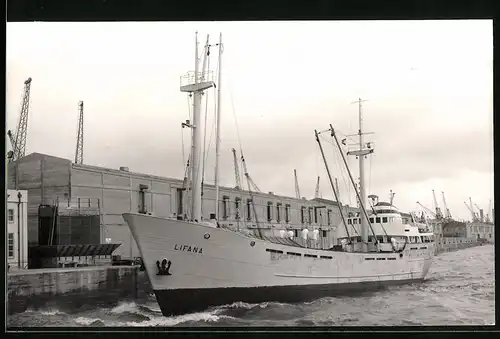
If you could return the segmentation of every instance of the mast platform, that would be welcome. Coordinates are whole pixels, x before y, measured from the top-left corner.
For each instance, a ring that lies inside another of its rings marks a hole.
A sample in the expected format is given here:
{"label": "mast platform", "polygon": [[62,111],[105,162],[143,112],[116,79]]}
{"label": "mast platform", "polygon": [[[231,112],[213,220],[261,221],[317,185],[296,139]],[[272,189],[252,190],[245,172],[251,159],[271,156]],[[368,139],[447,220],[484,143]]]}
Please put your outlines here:
{"label": "mast platform", "polygon": [[215,86],[213,79],[213,71],[199,72],[195,78],[195,71],[191,71],[186,74],[180,78],[180,92],[191,92],[202,91],[209,88]]}

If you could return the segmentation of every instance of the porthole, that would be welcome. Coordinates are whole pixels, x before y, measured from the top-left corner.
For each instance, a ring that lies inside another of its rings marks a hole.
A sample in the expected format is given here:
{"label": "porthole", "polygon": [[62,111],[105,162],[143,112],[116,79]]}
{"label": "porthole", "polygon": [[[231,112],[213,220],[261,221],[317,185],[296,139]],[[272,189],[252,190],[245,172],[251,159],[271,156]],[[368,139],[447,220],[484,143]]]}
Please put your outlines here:
{"label": "porthole", "polygon": [[401,258],[403,258],[403,253],[400,253],[399,256]]}
{"label": "porthole", "polygon": [[204,238],[208,240],[210,238],[210,234],[209,233],[205,233],[204,236]]}
{"label": "porthole", "polygon": [[255,241],[251,241],[250,246],[253,247],[255,246]]}

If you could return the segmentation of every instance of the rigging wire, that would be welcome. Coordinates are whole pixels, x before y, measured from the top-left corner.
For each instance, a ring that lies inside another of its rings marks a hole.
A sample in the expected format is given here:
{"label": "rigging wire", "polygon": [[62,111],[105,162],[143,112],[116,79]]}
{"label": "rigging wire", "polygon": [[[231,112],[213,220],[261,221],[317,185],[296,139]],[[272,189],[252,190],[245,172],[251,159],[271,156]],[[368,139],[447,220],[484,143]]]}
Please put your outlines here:
{"label": "rigging wire", "polygon": [[185,161],[185,154],[184,139],[184,135],[183,131],[184,129],[181,125],[181,143],[182,161],[182,167],[184,171]]}
{"label": "rigging wire", "polygon": [[[205,111],[204,130],[203,143],[202,164],[201,172],[202,178],[202,188],[201,193],[203,196],[203,187],[205,171],[206,148],[206,138],[207,126],[208,112],[208,108],[209,96],[205,94]],[[207,68],[209,71],[210,67],[210,53],[209,46],[207,46],[207,53],[206,51],[207,57]]]}
{"label": "rigging wire", "polygon": [[259,223],[258,217],[255,204],[255,200],[252,193],[250,179],[247,171],[245,171],[246,166],[246,162],[245,161],[245,166],[243,166],[243,159],[244,159],[241,141],[240,137],[239,128],[237,120],[235,108],[233,94],[232,96],[232,91],[230,91],[230,95],[233,112],[233,116],[235,121],[235,125],[237,134],[237,138],[240,150],[241,157],[242,161],[241,161],[243,169],[243,174],[244,172],[247,182],[249,195],[250,195],[252,207],[254,214],[258,232],[261,239],[262,237],[262,233],[260,228]]}
{"label": "rigging wire", "polygon": [[[335,152],[336,148],[332,141],[329,140],[320,135],[320,138],[324,140],[326,142],[332,145],[333,153],[333,154],[337,161],[338,159],[339,161],[340,154],[337,152]],[[340,165],[339,166],[340,162],[336,161],[336,162],[338,166],[337,167],[343,178],[344,178],[344,173]],[[353,229],[355,234],[358,236],[360,236],[355,227],[354,224],[350,224],[351,228]],[[340,205],[340,209],[341,208],[344,206]],[[346,227],[348,227],[347,224]],[[339,152],[341,151],[340,149]]]}
{"label": "rigging wire", "polygon": [[[212,122],[211,134],[210,135],[208,145],[208,149],[206,152],[204,161],[207,161],[208,157],[210,153],[210,149],[212,142],[212,138],[215,131],[215,127],[217,118],[217,108],[220,103],[217,102],[217,97],[216,99],[217,94],[216,91],[213,91],[214,99],[214,118]],[[216,73],[218,73],[219,66],[219,62],[218,61],[216,68]],[[214,80],[217,81],[217,75]]]}

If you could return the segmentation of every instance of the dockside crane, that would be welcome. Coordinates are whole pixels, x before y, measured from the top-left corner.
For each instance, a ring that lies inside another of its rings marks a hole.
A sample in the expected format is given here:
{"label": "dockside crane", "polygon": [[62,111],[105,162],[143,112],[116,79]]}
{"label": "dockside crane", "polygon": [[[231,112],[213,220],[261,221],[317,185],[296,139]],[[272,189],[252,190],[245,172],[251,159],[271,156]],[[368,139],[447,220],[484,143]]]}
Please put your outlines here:
{"label": "dockside crane", "polygon": [[339,179],[335,178],[335,188],[337,192],[338,200],[338,201],[341,205],[341,198],[339,186],[338,180]]}
{"label": "dockside crane", "polygon": [[467,208],[471,214],[472,218],[472,222],[477,221],[477,217],[473,209],[472,204],[471,198],[469,198],[470,203],[470,207],[465,201],[464,203]]}
{"label": "dockside crane", "polygon": [[435,206],[435,214],[437,219],[442,219],[443,217],[443,215],[440,208],[439,208],[436,197],[435,192],[436,191],[432,190],[434,204]]}
{"label": "dockside crane", "polygon": [[442,197],[445,210],[445,218],[450,219],[452,219],[452,216],[446,202],[445,195],[443,191],[442,192]]}
{"label": "dockside crane", "polygon": [[297,173],[296,169],[294,169],[294,173],[295,187],[296,198],[299,199],[301,199],[300,191],[298,182]]}
{"label": "dockside crane", "polygon": [[318,175],[317,180],[315,191],[315,198],[319,198],[320,196],[319,190],[320,188],[320,175],[319,177]]}
{"label": "dockside crane", "polygon": [[15,135],[9,130],[7,133],[13,148],[11,153],[9,155],[9,161],[15,161],[25,156],[27,135],[27,129],[29,108],[30,98],[30,94],[32,78],[30,76],[24,83],[24,90],[22,103],[20,116]]}
{"label": "dockside crane", "polygon": [[488,213],[486,215],[486,222],[490,223],[491,221],[490,214],[488,214],[492,212],[491,205],[491,198],[489,201]]}
{"label": "dockside crane", "polygon": [[433,217],[437,219],[436,213],[434,212],[429,208],[428,208],[420,203],[420,202],[417,201],[417,204],[422,207],[425,211]]}
{"label": "dockside crane", "polygon": [[482,222],[484,221],[483,212],[483,210],[476,204],[474,204],[477,209],[480,212],[476,215],[478,215],[478,218],[477,219]]}
{"label": "dockside crane", "polygon": [[235,174],[235,188],[239,190],[241,190],[242,187],[241,182],[239,170],[239,166],[237,158],[236,151],[233,147],[232,149],[233,157],[234,168]]}
{"label": "dockside crane", "polygon": [[75,156],[75,163],[78,164],[82,164],[83,162],[83,140],[84,142],[83,136],[84,128],[83,130],[84,124],[83,125],[84,119],[83,110],[84,104],[83,106],[83,101],[80,101],[78,105],[78,109],[79,113],[78,112],[79,119],[77,135],[76,151]]}
{"label": "dockside crane", "polygon": [[243,166],[244,174],[246,178],[249,185],[249,186],[253,187],[254,190],[258,192],[262,192],[261,191],[250,176],[248,172],[246,164],[245,159],[242,152],[241,159],[241,161]]}
{"label": "dockside crane", "polygon": [[13,151],[15,148],[15,143],[14,136],[13,136],[11,131],[9,130],[8,129],[7,134],[9,138],[12,149],[11,151],[7,152],[7,156],[8,160],[9,163],[13,161],[14,151]]}

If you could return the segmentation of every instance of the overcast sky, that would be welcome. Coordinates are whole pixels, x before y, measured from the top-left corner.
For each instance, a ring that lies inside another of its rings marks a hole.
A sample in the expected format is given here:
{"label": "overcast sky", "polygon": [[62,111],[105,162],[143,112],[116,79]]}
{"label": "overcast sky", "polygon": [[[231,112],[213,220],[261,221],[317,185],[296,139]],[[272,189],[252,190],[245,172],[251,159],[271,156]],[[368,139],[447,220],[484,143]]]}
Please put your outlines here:
{"label": "overcast sky", "polygon": [[[181,131],[180,125],[189,115],[187,95],[179,91],[179,77],[194,68],[194,32],[199,30],[201,42],[209,33],[214,44],[223,33],[224,49],[222,64],[222,128],[221,183],[235,185],[231,148],[240,149],[235,124],[236,115],[243,150],[250,174],[262,191],[294,196],[293,168],[298,170],[301,195],[313,198],[317,176],[321,176],[322,197],[331,197],[332,193],[314,136],[314,129],[326,129],[331,122],[342,134],[357,133],[358,107],[350,103],[360,97],[368,100],[364,105],[364,131],[376,133],[367,137],[375,146],[375,154],[366,161],[366,184],[369,194],[376,194],[386,201],[391,188],[396,193],[394,204],[405,211],[417,210],[416,200],[432,208],[432,188],[437,192],[438,203],[442,207],[441,191],[445,192],[448,206],[455,217],[471,219],[463,202],[470,196],[487,213],[489,199],[493,200],[493,37],[491,20],[456,21],[235,22],[111,23],[7,23],[7,128],[14,129],[18,120],[24,79],[33,77],[26,153],[39,152],[74,160],[79,99],[85,102],[84,163],[115,168],[126,165],[133,171],[182,178],[182,134],[187,155],[189,141],[188,130]],[[344,202],[354,204],[355,200],[348,193],[345,171],[335,159],[332,146],[324,141],[333,176],[337,176]],[[210,89],[205,96],[208,100],[208,140],[213,120],[215,91]],[[213,181],[214,141],[213,136],[206,166],[206,182]],[[213,48],[209,67],[216,72],[218,52]],[[357,178],[357,161],[351,158],[349,162]]]}

